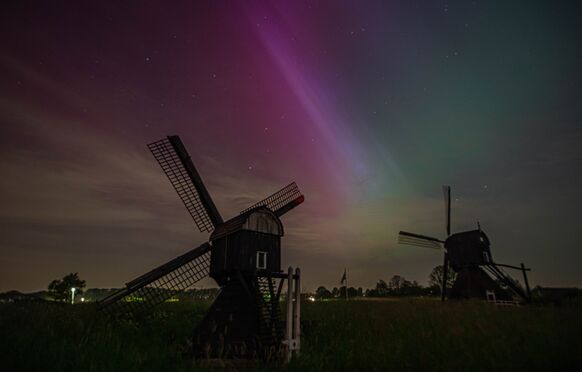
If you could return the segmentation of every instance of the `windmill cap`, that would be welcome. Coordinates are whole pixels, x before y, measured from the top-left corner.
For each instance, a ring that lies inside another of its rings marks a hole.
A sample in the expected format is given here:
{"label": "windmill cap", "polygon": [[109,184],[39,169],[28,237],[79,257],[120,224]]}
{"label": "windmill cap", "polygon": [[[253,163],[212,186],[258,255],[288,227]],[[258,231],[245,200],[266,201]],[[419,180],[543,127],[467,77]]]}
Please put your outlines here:
{"label": "windmill cap", "polygon": [[273,211],[264,206],[259,206],[240,215],[236,216],[222,224],[216,227],[210,237],[211,241],[219,239],[241,230],[252,231],[279,236],[284,236],[284,230],[281,221]]}

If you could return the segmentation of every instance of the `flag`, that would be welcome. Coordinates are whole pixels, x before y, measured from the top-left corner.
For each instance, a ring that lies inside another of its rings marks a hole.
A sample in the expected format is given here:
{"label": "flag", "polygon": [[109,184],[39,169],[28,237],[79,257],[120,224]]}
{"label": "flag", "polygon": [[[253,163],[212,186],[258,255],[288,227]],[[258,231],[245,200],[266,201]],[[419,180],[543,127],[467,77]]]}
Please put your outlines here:
{"label": "flag", "polygon": [[346,269],[344,269],[344,272],[340,282],[341,285],[343,285],[347,283],[347,276]]}

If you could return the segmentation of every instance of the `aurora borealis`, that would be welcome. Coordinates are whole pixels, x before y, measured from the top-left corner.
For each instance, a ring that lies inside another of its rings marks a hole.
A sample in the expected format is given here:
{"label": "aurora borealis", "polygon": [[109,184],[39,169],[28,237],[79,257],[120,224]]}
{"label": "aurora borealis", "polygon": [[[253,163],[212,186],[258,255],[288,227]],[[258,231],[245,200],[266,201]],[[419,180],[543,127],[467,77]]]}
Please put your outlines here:
{"label": "aurora borealis", "polygon": [[180,135],[225,219],[295,180],[307,198],[305,203],[284,217],[283,264],[302,267],[307,290],[319,285],[337,286],[344,267],[349,269],[350,285],[368,287],[395,274],[424,283],[431,269],[442,261],[441,253],[396,244],[399,229],[444,236],[444,209],[440,185],[453,186],[453,231],[475,228],[477,219],[491,239],[494,259],[502,263],[525,263],[532,268],[531,284],[582,286],[580,238],[582,170],[582,50],[581,7],[574,2],[383,1],[195,2],[53,2],[5,1],[0,6],[0,116],[1,124],[0,289],[36,290],[69,272],[79,272],[91,287],[115,287],[203,242],[208,236],[199,233],[145,145],[172,133]]}

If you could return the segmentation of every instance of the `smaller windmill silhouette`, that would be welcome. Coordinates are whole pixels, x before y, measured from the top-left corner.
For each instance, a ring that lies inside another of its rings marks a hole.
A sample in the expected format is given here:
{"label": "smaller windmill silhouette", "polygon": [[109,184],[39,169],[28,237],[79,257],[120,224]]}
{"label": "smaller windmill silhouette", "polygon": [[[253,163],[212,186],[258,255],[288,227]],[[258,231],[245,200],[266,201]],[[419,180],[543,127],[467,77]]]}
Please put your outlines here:
{"label": "smaller windmill silhouette", "polygon": [[[504,301],[512,301],[514,294],[524,301],[530,301],[530,291],[526,272],[530,270],[523,265],[519,267],[511,265],[501,264],[494,262],[490,248],[490,242],[487,236],[480,226],[475,230],[467,231],[451,234],[451,186],[443,186],[446,213],[445,217],[446,231],[446,236],[445,240],[404,231],[399,231],[398,242],[403,244],[435,249],[444,249],[443,276],[441,286],[441,299],[444,300],[446,296],[453,299],[462,298],[485,298],[489,300]],[[526,289],[521,288],[516,280],[503,271],[502,267],[521,270],[523,274]],[[449,267],[457,273],[457,275],[451,289],[446,288]]]}

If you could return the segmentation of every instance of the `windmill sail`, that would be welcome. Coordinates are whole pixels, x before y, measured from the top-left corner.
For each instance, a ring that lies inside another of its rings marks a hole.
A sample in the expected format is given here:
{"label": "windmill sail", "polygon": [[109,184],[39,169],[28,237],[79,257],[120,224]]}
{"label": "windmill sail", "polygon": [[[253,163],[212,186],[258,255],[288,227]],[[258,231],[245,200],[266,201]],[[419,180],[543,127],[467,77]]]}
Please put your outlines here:
{"label": "windmill sail", "polygon": [[170,136],[159,141],[149,144],[148,147],[175,189],[197,226],[201,232],[211,232],[215,227],[223,222],[222,218],[211,198],[204,184],[183,144],[178,136]]}
{"label": "windmill sail", "polygon": [[158,267],[126,284],[126,287],[99,302],[99,308],[113,312],[117,311],[133,313],[144,310],[148,310],[192,286],[195,283],[208,276],[210,263],[210,244],[206,243]]}
{"label": "windmill sail", "polygon": [[400,231],[398,237],[398,243],[403,244],[411,245],[420,247],[436,249],[441,249],[444,242],[440,240],[435,238],[403,231]]}
{"label": "windmill sail", "polygon": [[279,217],[286,213],[300,204],[304,201],[304,198],[295,182],[293,182],[270,196],[242,211],[241,214],[261,206],[265,206],[274,212]]}

